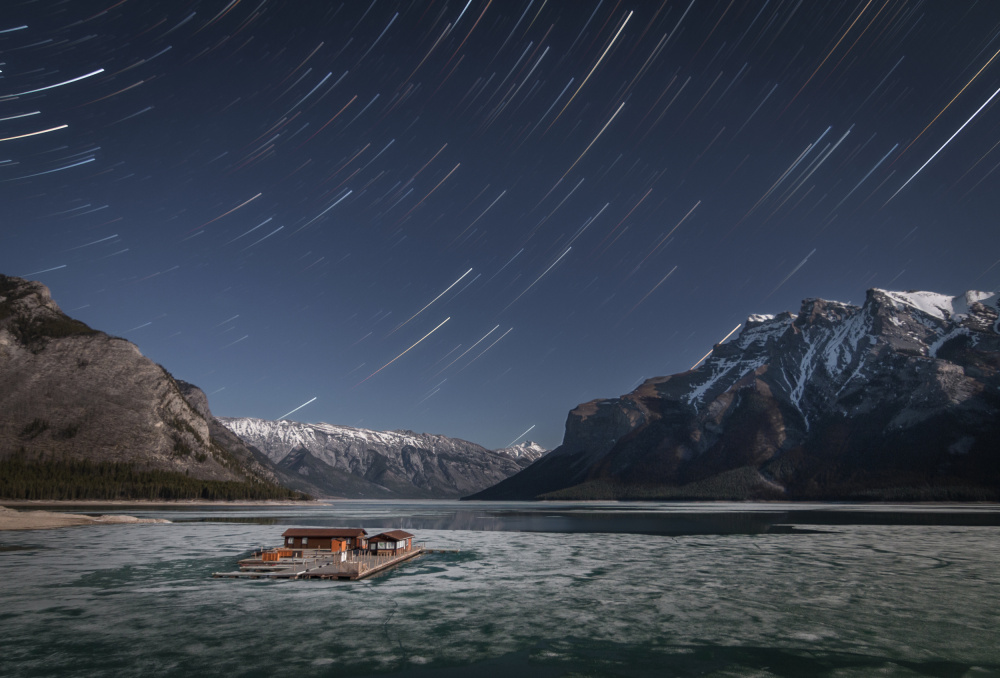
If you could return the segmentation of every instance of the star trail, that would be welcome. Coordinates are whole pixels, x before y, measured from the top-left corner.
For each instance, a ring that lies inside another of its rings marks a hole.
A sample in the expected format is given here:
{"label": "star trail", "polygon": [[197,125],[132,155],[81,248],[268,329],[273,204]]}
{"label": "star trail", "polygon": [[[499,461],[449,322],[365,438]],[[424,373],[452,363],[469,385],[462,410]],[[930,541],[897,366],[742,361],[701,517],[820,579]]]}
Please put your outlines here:
{"label": "star trail", "polygon": [[311,2],[268,0],[8,1],[0,12],[0,272],[45,282],[66,312],[109,334],[124,336],[171,373],[206,390],[214,414],[277,419],[289,408],[305,421],[442,433],[497,448],[529,434],[548,448],[560,443],[566,412],[582,401],[625,393],[644,377],[683,372],[749,314],[796,310],[806,296],[860,303],[871,286],[955,293],[1000,289],[1000,109],[1000,3],[964,0],[662,0],[466,0]]}

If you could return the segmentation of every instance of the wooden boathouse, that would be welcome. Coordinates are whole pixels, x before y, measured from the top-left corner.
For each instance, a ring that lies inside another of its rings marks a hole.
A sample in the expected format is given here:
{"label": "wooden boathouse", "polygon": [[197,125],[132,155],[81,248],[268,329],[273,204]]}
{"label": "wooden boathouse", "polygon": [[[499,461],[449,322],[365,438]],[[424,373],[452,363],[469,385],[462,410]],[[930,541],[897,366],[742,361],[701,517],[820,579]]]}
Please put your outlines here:
{"label": "wooden boathouse", "polygon": [[345,551],[360,549],[366,549],[368,545],[367,532],[360,528],[290,528],[283,533],[284,545],[285,549],[319,549]]}
{"label": "wooden boathouse", "polygon": [[396,555],[411,550],[412,546],[413,535],[402,530],[394,530],[374,535],[368,539],[369,549],[372,553],[383,555]]}
{"label": "wooden boathouse", "polygon": [[282,547],[258,550],[250,557],[239,560],[239,572],[215,572],[213,578],[290,579],[362,579],[428,552],[422,545],[414,543],[414,535],[402,530],[392,530],[368,537],[366,531],[360,528],[290,528],[282,534]]}

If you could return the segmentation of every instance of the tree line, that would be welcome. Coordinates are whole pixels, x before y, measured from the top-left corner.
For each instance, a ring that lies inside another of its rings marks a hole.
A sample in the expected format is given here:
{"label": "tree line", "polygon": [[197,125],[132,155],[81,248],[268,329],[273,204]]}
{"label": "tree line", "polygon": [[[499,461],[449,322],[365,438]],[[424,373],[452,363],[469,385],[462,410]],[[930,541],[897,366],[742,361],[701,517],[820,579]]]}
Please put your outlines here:
{"label": "tree line", "polygon": [[8,499],[33,500],[105,500],[128,499],[165,500],[193,499],[212,500],[249,500],[310,499],[308,495],[273,484],[260,481],[225,481],[196,479],[177,472],[136,468],[135,464],[119,462],[102,462],[79,459],[60,459],[28,460],[22,455],[16,455],[0,460],[0,497]]}

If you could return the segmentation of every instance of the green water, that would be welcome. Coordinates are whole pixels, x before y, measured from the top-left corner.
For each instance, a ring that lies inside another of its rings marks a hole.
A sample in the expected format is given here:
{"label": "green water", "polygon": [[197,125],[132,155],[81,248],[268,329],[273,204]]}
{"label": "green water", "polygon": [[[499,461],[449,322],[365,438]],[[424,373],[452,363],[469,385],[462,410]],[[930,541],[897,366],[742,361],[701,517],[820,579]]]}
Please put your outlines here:
{"label": "green water", "polygon": [[[446,502],[348,503],[304,509],[173,510],[144,513],[185,521],[167,525],[101,526],[0,534],[0,676],[268,676],[400,675],[405,676],[1000,676],[1000,514],[995,506],[925,510],[818,506],[793,511],[762,505],[691,505],[479,506]],[[423,556],[378,578],[357,582],[277,582],[212,579],[211,572],[235,570],[238,558],[260,544],[277,544],[286,525],[360,525],[367,530],[404,526],[429,546],[461,552]]]}

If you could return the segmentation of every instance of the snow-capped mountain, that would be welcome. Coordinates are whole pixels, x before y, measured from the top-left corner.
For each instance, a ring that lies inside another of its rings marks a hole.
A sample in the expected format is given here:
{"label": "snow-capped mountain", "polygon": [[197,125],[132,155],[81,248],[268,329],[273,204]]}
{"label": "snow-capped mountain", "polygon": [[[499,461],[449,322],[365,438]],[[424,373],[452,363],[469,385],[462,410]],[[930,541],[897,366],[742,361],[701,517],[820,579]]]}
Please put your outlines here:
{"label": "snow-capped mountain", "polygon": [[736,340],[716,346],[708,359],[694,371],[648,380],[629,395],[582,404],[568,414],[564,444],[523,472],[474,498],[521,499],[544,495],[561,497],[838,498],[1000,498],[1000,297],[994,293],[971,292],[955,297],[928,292],[896,292],[872,289],[861,307],[817,298],[804,300],[799,314],[751,315]]}
{"label": "snow-capped mountain", "polygon": [[548,450],[537,443],[532,441],[526,441],[513,446],[496,450],[497,453],[506,455],[515,459],[524,460],[532,463],[549,452]]}
{"label": "snow-capped mountain", "polygon": [[456,497],[486,488],[512,475],[529,464],[531,460],[491,451],[471,442],[434,434],[420,434],[409,431],[377,431],[319,423],[315,424],[245,418],[220,418],[223,424],[247,444],[257,448],[286,471],[298,477],[305,491],[330,496],[363,497],[439,498]]}

